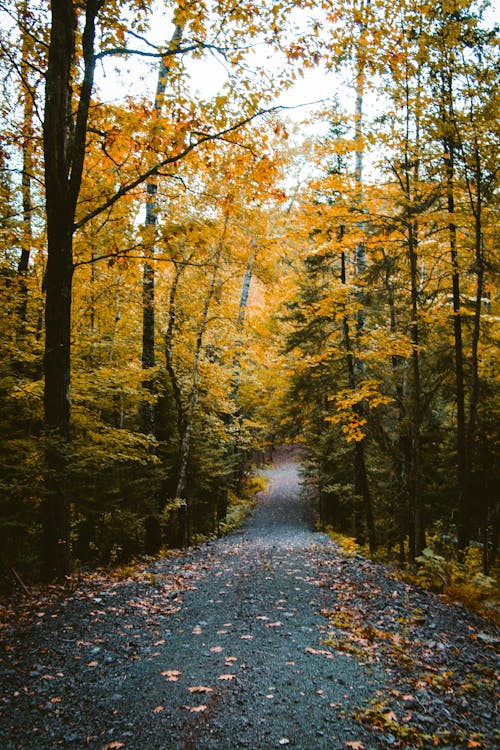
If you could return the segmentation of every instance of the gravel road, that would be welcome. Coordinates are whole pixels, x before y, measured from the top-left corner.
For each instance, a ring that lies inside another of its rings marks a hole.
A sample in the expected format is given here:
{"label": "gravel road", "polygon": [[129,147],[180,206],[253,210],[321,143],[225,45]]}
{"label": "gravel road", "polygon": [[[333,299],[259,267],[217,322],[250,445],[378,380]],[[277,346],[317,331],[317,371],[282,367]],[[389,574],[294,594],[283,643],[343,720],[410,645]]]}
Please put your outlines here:
{"label": "gravel road", "polygon": [[359,557],[345,558],[324,534],[315,533],[299,490],[297,465],[289,461],[266,471],[270,482],[244,529],[228,537],[143,566],[135,580],[111,581],[100,577],[84,583],[65,600],[51,595],[38,599],[33,609],[3,623],[0,663],[0,747],[4,750],[53,750],[57,747],[98,750],[235,750],[240,747],[261,750],[290,746],[304,750],[378,750],[382,748],[443,747],[453,750],[470,747],[495,748],[495,674],[498,636],[486,622],[457,605],[448,605],[436,596],[391,578],[385,568]]}

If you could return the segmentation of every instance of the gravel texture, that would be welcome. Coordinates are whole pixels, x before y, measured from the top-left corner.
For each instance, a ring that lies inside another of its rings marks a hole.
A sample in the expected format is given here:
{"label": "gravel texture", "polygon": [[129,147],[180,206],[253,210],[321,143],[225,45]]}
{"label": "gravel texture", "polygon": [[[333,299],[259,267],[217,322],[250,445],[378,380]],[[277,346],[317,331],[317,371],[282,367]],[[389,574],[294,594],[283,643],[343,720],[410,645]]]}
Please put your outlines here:
{"label": "gravel texture", "polygon": [[265,472],[271,480],[244,529],[229,537],[177,555],[144,564],[136,578],[120,581],[98,578],[85,581],[66,598],[47,592],[15,615],[5,607],[0,660],[0,749],[5,750],[52,750],[57,747],[107,750],[235,750],[240,747],[261,750],[290,746],[304,750],[378,750],[382,748],[497,748],[500,743],[495,731],[495,694],[498,636],[491,625],[457,605],[448,605],[437,596],[391,578],[386,568],[359,557],[345,557],[325,535],[315,533],[299,491],[297,464],[286,461]]}

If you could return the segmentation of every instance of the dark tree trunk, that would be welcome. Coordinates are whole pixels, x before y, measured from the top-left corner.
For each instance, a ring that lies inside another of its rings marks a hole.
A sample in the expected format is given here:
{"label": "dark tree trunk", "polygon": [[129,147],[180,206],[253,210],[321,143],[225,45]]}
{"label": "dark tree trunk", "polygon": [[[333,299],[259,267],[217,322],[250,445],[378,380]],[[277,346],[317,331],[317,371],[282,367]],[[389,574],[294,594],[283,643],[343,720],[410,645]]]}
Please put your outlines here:
{"label": "dark tree trunk", "polygon": [[93,52],[95,18],[99,5],[95,0],[87,1],[85,26],[82,41],[85,68],[75,125],[73,121],[71,79],[76,40],[76,18],[72,0],[53,0],[51,7],[51,31],[48,59],[44,121],[44,152],[48,258],[45,279],[46,298],[45,309],[44,401],[46,437],[46,490],[42,508],[43,540],[43,558],[46,576],[62,578],[70,573],[71,567],[70,534],[70,494],[68,477],[70,456],[70,373],[71,305],[73,268],[72,245],[76,205],[80,189],[84,161],[86,132],[95,61]]}
{"label": "dark tree trunk", "polygon": [[444,141],[447,197],[447,208],[450,218],[448,229],[452,276],[453,324],[455,364],[455,380],[456,416],[457,423],[456,434],[457,456],[457,527],[458,547],[462,552],[468,546],[470,539],[470,511],[467,500],[468,478],[466,422],[465,409],[465,383],[464,379],[462,321],[460,307],[460,275],[458,257],[456,224],[453,218],[455,213],[454,182],[454,143],[450,137]]}
{"label": "dark tree trunk", "polygon": [[[364,525],[366,529],[370,551],[375,552],[377,544],[376,532],[370,491],[366,469],[365,440],[360,440],[355,442],[353,471],[354,479],[354,490],[356,498],[356,504],[354,514],[354,521],[356,537],[359,543],[364,543]],[[356,365],[353,353],[349,326],[349,322],[346,315],[343,322],[343,330],[344,346],[346,353],[347,366],[349,387],[354,391],[356,387]],[[341,255],[341,280],[344,285],[346,280],[345,253]],[[353,408],[361,416],[363,412],[362,404],[358,404]],[[364,524],[361,519],[364,518]]]}
{"label": "dark tree trunk", "polygon": [[68,151],[72,129],[70,73],[75,47],[75,33],[76,21],[72,4],[67,0],[56,0],[52,5],[52,23],[47,74],[44,128],[44,145],[48,257],[45,279],[46,296],[45,311],[45,350],[44,365],[45,381],[44,402],[47,437],[46,458],[47,469],[46,492],[42,509],[43,537],[43,557],[47,576],[63,577],[70,573],[71,561],[69,538],[70,513],[68,490],[68,473],[70,426],[70,342],[71,296],[73,267],[72,254],[73,212],[69,191],[69,164]]}

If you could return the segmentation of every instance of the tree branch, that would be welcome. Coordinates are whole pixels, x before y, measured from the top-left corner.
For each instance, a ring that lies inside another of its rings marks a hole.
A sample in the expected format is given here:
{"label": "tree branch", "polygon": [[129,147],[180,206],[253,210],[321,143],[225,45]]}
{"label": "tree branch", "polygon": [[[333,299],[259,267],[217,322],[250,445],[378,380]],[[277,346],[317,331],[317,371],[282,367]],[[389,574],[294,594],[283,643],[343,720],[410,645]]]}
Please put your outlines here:
{"label": "tree branch", "polygon": [[223,130],[216,133],[210,133],[202,135],[195,141],[191,142],[181,151],[177,154],[166,158],[156,164],[134,180],[123,186],[112,196],[102,204],[87,214],[73,225],[74,232],[83,226],[89,221],[97,216],[112,206],[124,196],[142,184],[151,177],[157,175],[160,170],[168,165],[174,164],[182,160],[193,151],[205,143],[216,140],[222,139],[227,135],[234,132],[248,124],[257,118],[278,111],[288,108],[280,106],[276,106],[268,109],[260,110],[254,113]]}

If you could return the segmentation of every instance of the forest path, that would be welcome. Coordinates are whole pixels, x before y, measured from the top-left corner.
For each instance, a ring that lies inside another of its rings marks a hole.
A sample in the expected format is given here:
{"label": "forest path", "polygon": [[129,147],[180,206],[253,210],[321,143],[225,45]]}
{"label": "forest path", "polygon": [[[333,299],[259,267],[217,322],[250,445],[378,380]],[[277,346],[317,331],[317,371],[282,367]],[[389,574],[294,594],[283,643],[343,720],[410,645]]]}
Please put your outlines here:
{"label": "forest path", "polygon": [[57,747],[119,750],[235,750],[240,747],[258,750],[289,746],[306,750],[324,750],[427,747],[495,747],[494,726],[495,634],[487,624],[461,607],[445,605],[439,598],[390,578],[384,568],[360,557],[345,558],[325,535],[315,533],[300,497],[297,464],[288,461],[266,471],[270,484],[243,530],[227,538],[145,566],[138,580],[112,581],[101,579],[88,582],[66,600],[42,600],[19,624],[4,627],[4,651],[1,664],[0,745],[4,750],[52,750]]}

